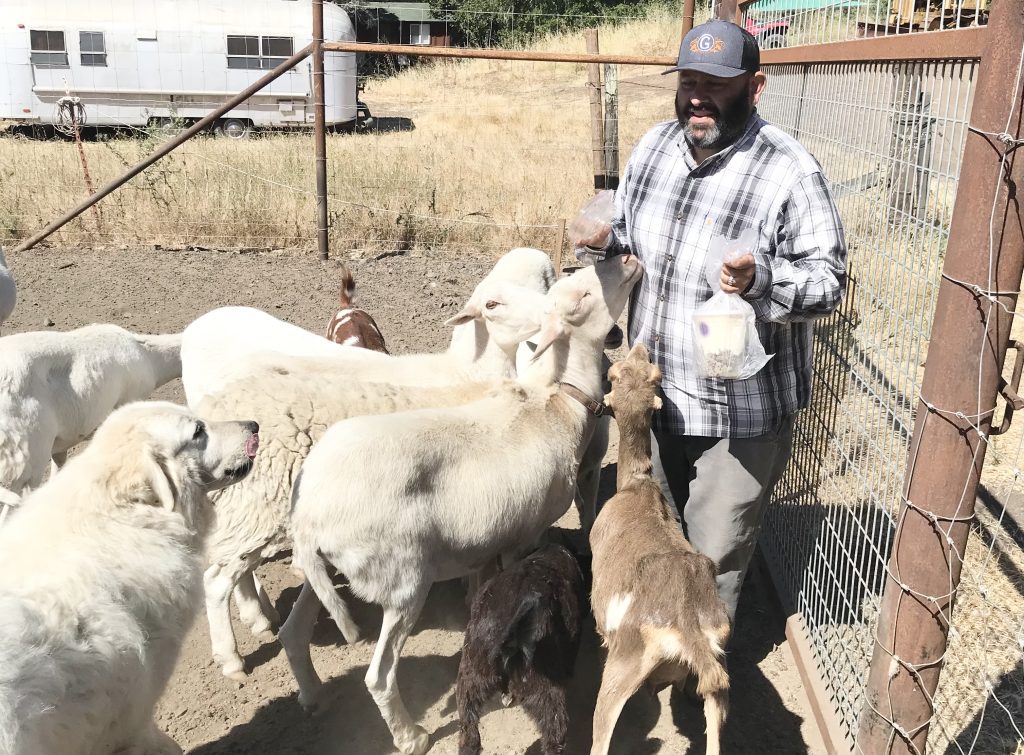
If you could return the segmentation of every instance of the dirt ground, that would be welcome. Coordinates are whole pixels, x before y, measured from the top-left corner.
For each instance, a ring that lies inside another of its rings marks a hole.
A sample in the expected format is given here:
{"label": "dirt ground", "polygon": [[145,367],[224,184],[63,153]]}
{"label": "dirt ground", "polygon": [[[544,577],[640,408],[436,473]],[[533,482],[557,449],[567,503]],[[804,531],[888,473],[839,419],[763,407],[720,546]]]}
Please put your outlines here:
{"label": "dirt ground", "polygon": [[[7,256],[20,288],[18,306],[3,333],[50,329],[65,330],[93,322],[112,322],[140,332],[178,332],[195,317],[215,307],[230,304],[254,306],[319,333],[332,313],[337,290],[337,264],[287,251],[222,252],[177,250],[43,248]],[[318,755],[359,755],[392,752],[390,737],[362,681],[373,648],[370,641],[347,647],[331,622],[322,617],[314,642],[313,661],[325,681],[326,713],[308,716],[296,702],[296,687],[280,647],[273,638],[255,638],[236,626],[250,678],[242,684],[225,679],[211,661],[205,617],[201,615],[185,642],[178,668],[157,709],[157,723],[193,755],[275,755],[287,753]],[[784,618],[769,596],[766,577],[755,569],[745,588],[729,659],[733,697],[722,750],[727,753],[815,754],[825,752],[783,632]],[[414,253],[350,261],[363,306],[375,315],[394,353],[444,348],[448,334],[442,320],[453,314],[492,262],[429,256]],[[399,683],[409,710],[432,733],[433,753],[454,753],[458,747],[454,684],[467,612],[460,583],[440,583],[435,588],[399,665]],[[617,729],[612,752],[635,755],[704,753],[702,712],[668,689],[656,697],[643,690],[627,704]],[[589,752],[592,713],[600,678],[601,659],[591,620],[587,626],[570,693],[571,731],[568,753]],[[519,709],[504,709],[496,699],[482,721],[485,753],[540,753],[536,730]],[[283,616],[297,596],[299,584],[285,558],[263,565],[258,575]],[[356,617],[367,636],[374,637],[381,616],[374,606],[356,606]],[[554,536],[572,539],[579,533],[575,511],[567,513]],[[614,486],[614,441],[601,479],[605,492]],[[159,398],[183,401],[179,380],[157,392]]]}

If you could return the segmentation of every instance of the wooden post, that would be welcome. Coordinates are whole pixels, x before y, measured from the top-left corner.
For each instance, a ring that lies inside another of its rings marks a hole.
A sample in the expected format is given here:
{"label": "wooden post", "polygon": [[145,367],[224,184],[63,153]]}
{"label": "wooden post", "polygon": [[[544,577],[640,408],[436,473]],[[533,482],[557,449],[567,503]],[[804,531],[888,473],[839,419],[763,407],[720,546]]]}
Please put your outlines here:
{"label": "wooden post", "polygon": [[562,268],[562,255],[566,240],[566,232],[567,228],[566,219],[561,220],[559,239],[554,254],[554,266],[556,278],[561,274]]}
{"label": "wooden post", "polygon": [[695,0],[684,0],[683,7],[682,29],[681,40],[693,28],[695,15]]}
{"label": "wooden post", "polygon": [[[592,155],[595,193],[605,188],[604,129],[602,103],[603,90],[601,83],[600,64],[591,62],[588,66],[588,83],[590,103],[592,142]],[[594,28],[585,30],[586,48],[588,53],[599,54],[599,48],[598,29]]]}
{"label": "wooden post", "polygon": [[618,72],[616,64],[604,64],[604,118],[605,152],[604,168],[605,178],[605,189],[617,189],[619,178],[618,164],[619,160],[618,137],[617,98],[617,84]]}

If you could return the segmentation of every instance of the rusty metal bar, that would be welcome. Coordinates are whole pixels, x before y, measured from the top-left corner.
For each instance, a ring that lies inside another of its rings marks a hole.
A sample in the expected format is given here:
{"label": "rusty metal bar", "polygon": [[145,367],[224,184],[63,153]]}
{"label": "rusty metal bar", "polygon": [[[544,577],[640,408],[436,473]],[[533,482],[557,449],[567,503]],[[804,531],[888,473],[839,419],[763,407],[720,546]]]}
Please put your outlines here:
{"label": "rusty metal bar", "polygon": [[21,244],[15,251],[20,252],[29,249],[58,230],[73,219],[198,133],[204,130],[223,115],[249,98],[265,86],[275,80],[307,57],[311,50],[311,45],[307,45],[257,81],[178,135],[162,145],[148,157],[117,178],[101,187],[95,194],[88,198]]}
{"label": "rusty metal bar", "polygon": [[848,41],[761,50],[761,64],[830,63],[896,61],[975,60],[980,59],[988,44],[988,26],[884,37],[873,37]]}
{"label": "rusty metal bar", "polygon": [[683,11],[681,35],[681,40],[693,28],[695,17],[695,0],[684,0],[683,5]]}
{"label": "rusty metal bar", "polygon": [[403,54],[413,56],[533,61],[546,62],[590,63],[615,63],[629,65],[672,66],[677,62],[677,57],[639,56],[603,54],[567,53],[556,53],[500,49],[464,48],[440,46],[435,47],[400,44],[350,42],[324,42],[323,47],[324,51],[343,52]]}
{"label": "rusty metal bar", "polygon": [[313,0],[312,6],[313,16],[313,30],[311,47],[314,107],[314,134],[318,256],[321,261],[325,261],[329,258],[327,188],[327,166],[323,40],[323,0]]}
{"label": "rusty metal bar", "polygon": [[[904,495],[890,557],[857,742],[858,751],[870,755],[924,753],[934,712],[932,701],[943,664],[954,594],[959,584],[970,525],[1012,319],[1024,266],[1024,233],[1015,189],[1024,183],[1024,161],[998,138],[975,131],[967,137],[925,372],[904,481]],[[1019,92],[1024,32],[1020,3],[994,2],[971,115],[973,129],[1020,139],[1024,110]]]}
{"label": "rusty metal bar", "polygon": [[[604,152],[604,131],[602,102],[603,94],[601,80],[600,63],[588,63],[588,80],[590,107],[592,146],[592,157],[595,192],[605,189]],[[588,54],[599,55],[599,38],[597,28],[585,30],[586,45]]]}

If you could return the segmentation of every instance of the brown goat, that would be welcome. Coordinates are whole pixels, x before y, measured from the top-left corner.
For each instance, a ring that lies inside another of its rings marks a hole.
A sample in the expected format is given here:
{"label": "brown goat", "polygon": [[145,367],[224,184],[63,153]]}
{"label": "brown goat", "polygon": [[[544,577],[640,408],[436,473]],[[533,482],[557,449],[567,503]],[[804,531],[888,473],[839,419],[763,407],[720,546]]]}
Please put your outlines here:
{"label": "brown goat", "polygon": [[614,410],[620,436],[616,495],[604,505],[590,534],[593,577],[592,603],[597,626],[608,651],[594,717],[592,755],[606,755],[616,721],[625,703],[646,680],[656,688],[667,683],[682,684],[692,672],[697,678],[697,692],[703,697],[707,732],[706,755],[719,755],[721,729],[728,707],[729,680],[723,653],[731,631],[729,616],[716,590],[714,562],[693,550],[671,513],[658,483],[652,477],[650,430],[653,411],[662,407],[657,393],[662,373],[650,363],[646,347],[636,344],[626,358],[609,369],[612,391],[604,399]]}
{"label": "brown goat", "polygon": [[343,265],[341,277],[341,287],[339,299],[339,309],[330,320],[325,336],[337,344],[360,347],[389,354],[382,333],[369,313],[355,306],[355,281],[349,269]]}

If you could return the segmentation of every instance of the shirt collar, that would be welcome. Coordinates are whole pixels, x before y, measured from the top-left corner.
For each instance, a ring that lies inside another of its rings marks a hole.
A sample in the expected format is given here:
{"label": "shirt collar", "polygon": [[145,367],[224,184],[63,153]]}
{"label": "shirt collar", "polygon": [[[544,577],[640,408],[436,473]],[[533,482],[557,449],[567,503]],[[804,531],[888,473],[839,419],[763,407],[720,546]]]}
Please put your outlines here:
{"label": "shirt collar", "polygon": [[685,138],[682,125],[677,122],[678,132],[677,145],[688,167],[691,171],[701,167],[710,166],[723,162],[739,149],[747,147],[753,142],[764,123],[755,107],[748,120],[743,133],[736,141],[723,150],[709,157],[701,163],[697,163]]}

